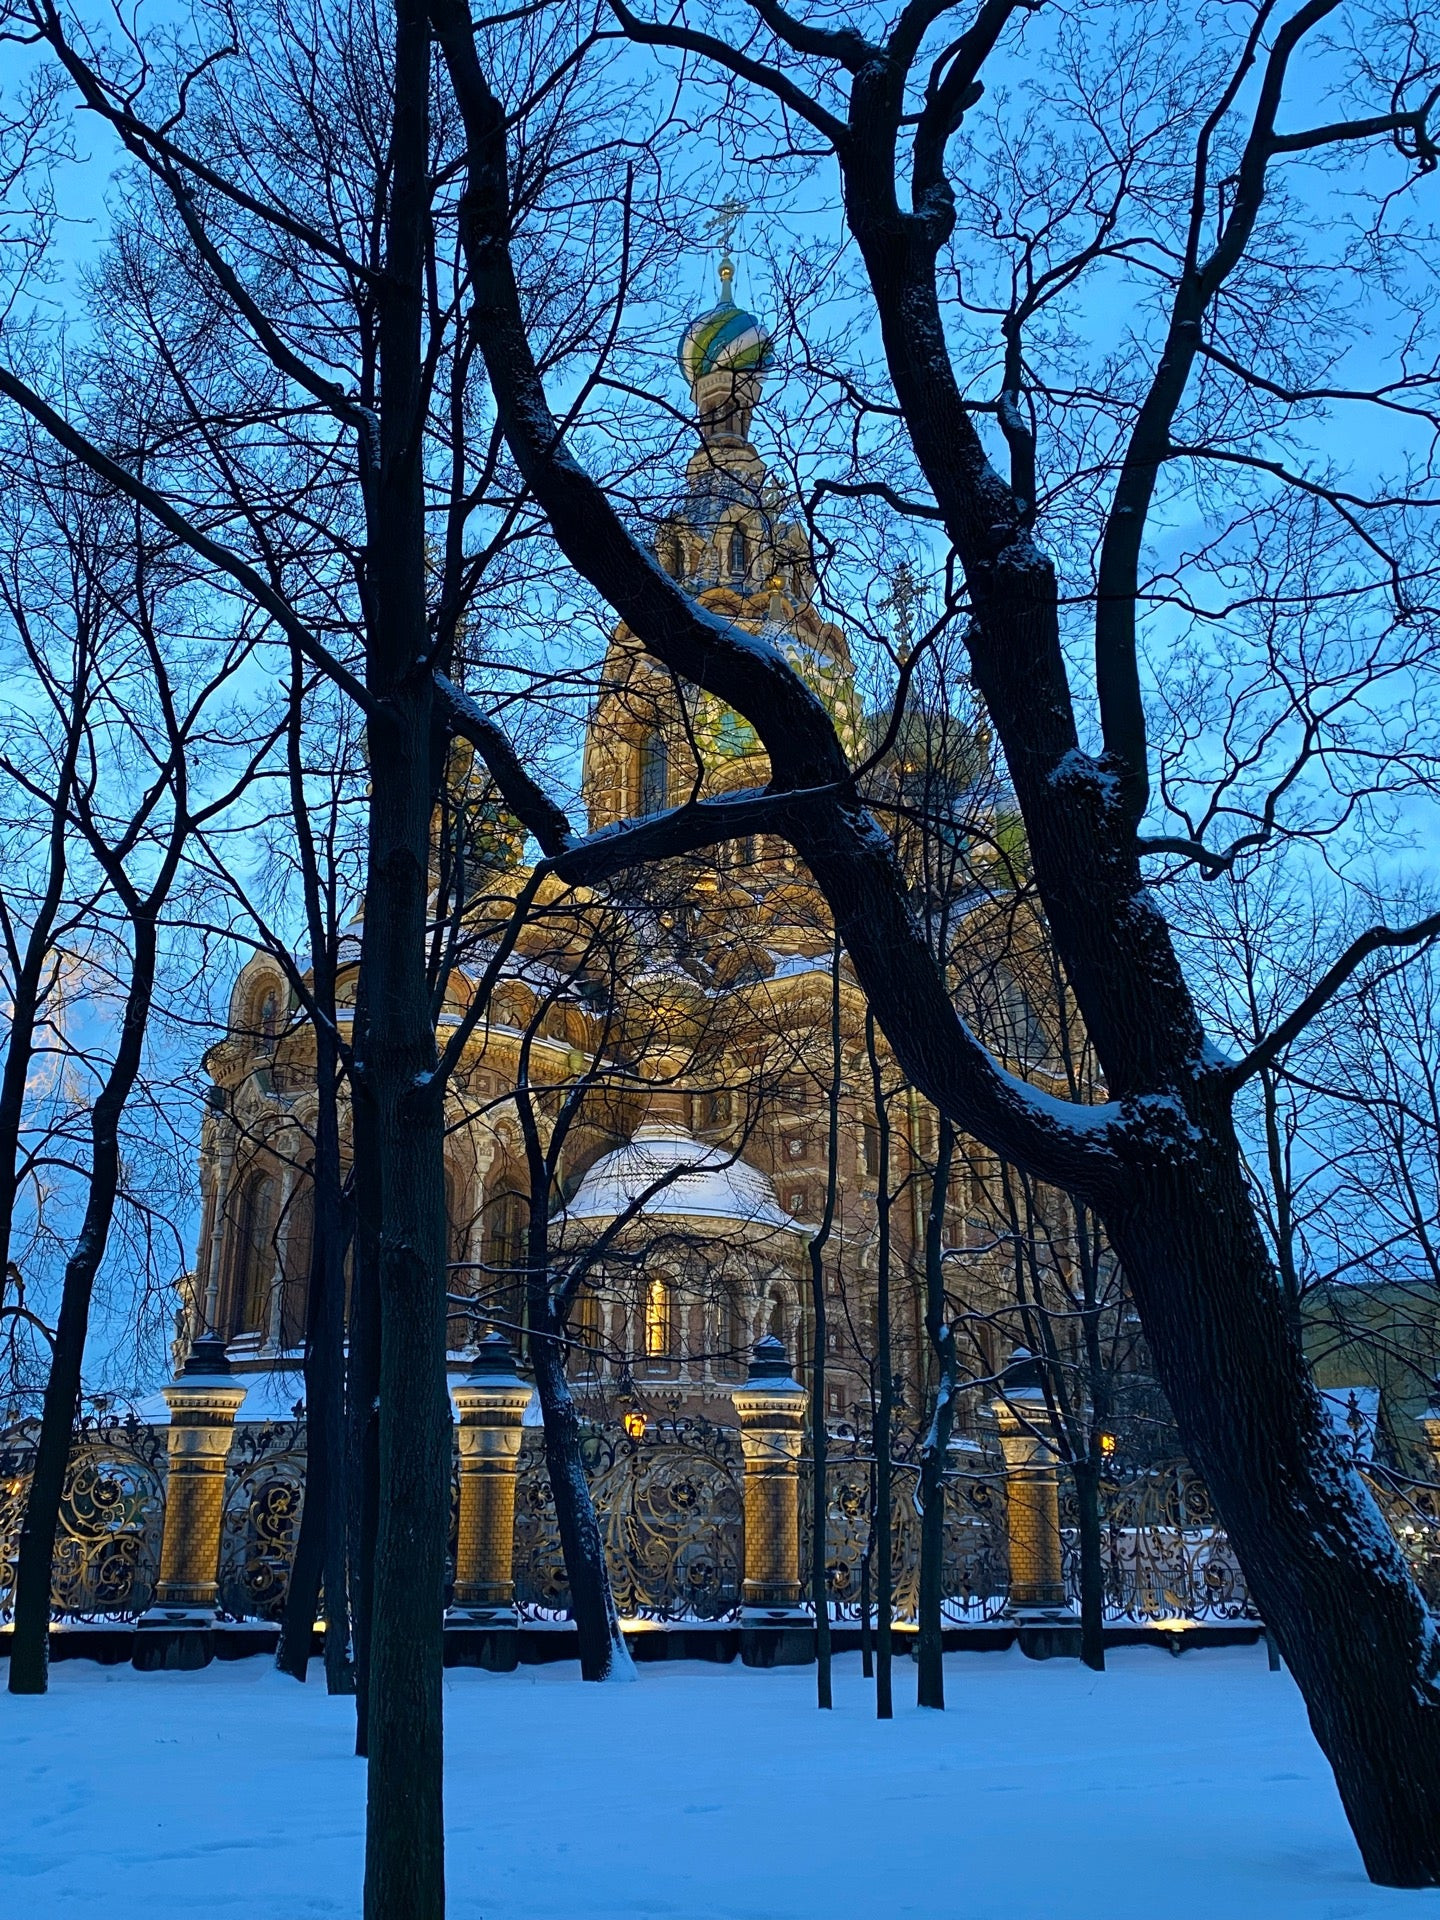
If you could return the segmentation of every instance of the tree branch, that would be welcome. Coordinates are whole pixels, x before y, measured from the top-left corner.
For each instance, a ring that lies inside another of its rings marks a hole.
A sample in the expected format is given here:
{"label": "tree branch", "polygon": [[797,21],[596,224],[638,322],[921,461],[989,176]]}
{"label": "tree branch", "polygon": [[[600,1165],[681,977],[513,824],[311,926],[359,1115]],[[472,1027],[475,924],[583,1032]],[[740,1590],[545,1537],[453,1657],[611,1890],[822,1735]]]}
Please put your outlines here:
{"label": "tree branch", "polygon": [[1275,1061],[1338,992],[1364,961],[1380,950],[1419,946],[1440,936],[1440,911],[1405,928],[1392,929],[1383,925],[1369,929],[1350,944],[1299,1004],[1226,1075],[1235,1088]]}

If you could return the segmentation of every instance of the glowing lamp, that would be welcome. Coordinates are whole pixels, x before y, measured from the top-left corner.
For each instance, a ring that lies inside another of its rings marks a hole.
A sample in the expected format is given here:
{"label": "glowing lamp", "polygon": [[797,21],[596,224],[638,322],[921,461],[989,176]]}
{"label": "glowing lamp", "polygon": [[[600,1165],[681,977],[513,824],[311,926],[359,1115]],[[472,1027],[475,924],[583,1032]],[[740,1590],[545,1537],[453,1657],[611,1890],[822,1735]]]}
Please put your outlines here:
{"label": "glowing lamp", "polygon": [[1117,1437],[1112,1433],[1107,1431],[1099,1433],[1098,1440],[1099,1450],[1102,1457],[1107,1460],[1113,1457],[1117,1448]]}
{"label": "glowing lamp", "polygon": [[647,1426],[647,1416],[643,1410],[633,1409],[624,1413],[622,1420],[623,1429],[630,1439],[637,1442],[644,1438]]}

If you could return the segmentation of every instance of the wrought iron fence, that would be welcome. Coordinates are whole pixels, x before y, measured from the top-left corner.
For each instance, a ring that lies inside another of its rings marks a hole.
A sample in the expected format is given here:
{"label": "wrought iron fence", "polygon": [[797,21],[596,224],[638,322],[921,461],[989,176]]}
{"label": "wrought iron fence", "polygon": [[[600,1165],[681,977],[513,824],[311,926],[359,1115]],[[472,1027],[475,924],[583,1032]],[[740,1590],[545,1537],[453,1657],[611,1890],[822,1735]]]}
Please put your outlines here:
{"label": "wrought iron fence", "polygon": [[[132,1622],[151,1605],[158,1568],[165,1499],[166,1434],[129,1415],[84,1415],[76,1426],[63,1485],[51,1579],[51,1609],[56,1620]],[[0,1437],[0,1622],[13,1618],[16,1555],[34,1461],[38,1422],[29,1421]]]}
{"label": "wrought iron fence", "polygon": [[1408,1562],[1413,1575],[1432,1611],[1440,1612],[1440,1491],[1433,1483],[1396,1470],[1382,1468],[1372,1463],[1366,1466],[1366,1477],[1379,1505]]}
{"label": "wrought iron fence", "polygon": [[[622,1616],[662,1620],[726,1618],[739,1607],[742,1561],[742,1467],[738,1431],[697,1417],[672,1416],[651,1424],[642,1440],[591,1428],[582,1440],[583,1461],[601,1527],[617,1605]],[[541,1434],[530,1431],[522,1447],[516,1503],[515,1572],[517,1606],[532,1618],[563,1615],[570,1600]]]}
{"label": "wrought iron fence", "polygon": [[[1259,1618],[1239,1566],[1202,1480],[1184,1460],[1107,1474],[1100,1488],[1101,1553],[1107,1618],[1139,1622],[1179,1618],[1195,1620],[1253,1620]],[[1080,1590],[1079,1512],[1073,1481],[1062,1474],[1060,1506],[1062,1554],[1067,1590],[1078,1607]]]}
{"label": "wrought iron fence", "polygon": [[[946,1503],[942,1558],[942,1615],[949,1624],[986,1621],[1002,1615],[1008,1602],[1008,1557],[1003,1484],[993,1466],[979,1458],[946,1474]],[[871,1458],[862,1440],[841,1434],[830,1453],[827,1486],[826,1566],[833,1609],[839,1618],[858,1617],[862,1604],[864,1560],[873,1550],[874,1485]],[[916,1502],[918,1463],[907,1451],[895,1460],[891,1509],[893,1617],[902,1622],[918,1618],[921,1522]],[[807,1463],[802,1463],[801,1502],[802,1551],[808,1563],[812,1498]]]}
{"label": "wrought iron fence", "polygon": [[303,1419],[237,1425],[228,1458],[218,1577],[218,1604],[222,1613],[233,1619],[279,1620],[283,1610],[303,1502],[305,1467],[306,1428]]}
{"label": "wrought iron fence", "polygon": [[[658,1620],[723,1620],[738,1612],[743,1565],[743,1463],[736,1429],[678,1413],[654,1421],[639,1440],[599,1425],[586,1429],[583,1456],[621,1614]],[[135,1620],[153,1602],[164,1517],[166,1432],[129,1416],[89,1415],[77,1427],[64,1487],[52,1582],[52,1607],[56,1619],[121,1622]],[[1101,1484],[1101,1533],[1106,1615],[1114,1620],[1253,1620],[1258,1614],[1203,1482],[1184,1461],[1172,1460],[1113,1470]],[[303,1503],[306,1426],[298,1419],[237,1426],[229,1455],[219,1571],[219,1608],[230,1618],[277,1619],[282,1611]],[[1007,1608],[1008,1563],[1004,1483],[997,1462],[978,1450],[948,1477],[942,1584],[946,1619],[954,1624],[995,1619]],[[569,1596],[540,1431],[526,1430],[517,1485],[514,1569],[518,1604],[532,1618],[564,1616]],[[832,1603],[840,1619],[859,1614],[863,1563],[872,1537],[872,1467],[863,1440],[842,1434],[833,1443],[828,1484],[826,1558]],[[1440,1611],[1440,1491],[1425,1480],[1366,1463],[1366,1476],[1431,1606]],[[0,1433],[0,1623],[12,1617],[16,1554],[34,1456],[36,1422]],[[913,1621],[918,1609],[920,1523],[915,1504],[915,1463],[900,1450],[892,1513],[895,1617]],[[1079,1596],[1078,1514],[1074,1487],[1061,1472],[1060,1517],[1063,1569],[1072,1600]],[[808,1565],[810,1528],[809,1464],[801,1461],[801,1565]]]}

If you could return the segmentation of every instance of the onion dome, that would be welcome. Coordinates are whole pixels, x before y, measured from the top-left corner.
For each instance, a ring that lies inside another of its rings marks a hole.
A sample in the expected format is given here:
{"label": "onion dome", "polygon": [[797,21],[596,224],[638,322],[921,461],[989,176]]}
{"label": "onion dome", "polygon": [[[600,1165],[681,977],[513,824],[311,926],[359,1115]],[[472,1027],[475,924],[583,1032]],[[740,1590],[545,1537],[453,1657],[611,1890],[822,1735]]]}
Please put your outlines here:
{"label": "onion dome", "polygon": [[771,336],[758,319],[735,303],[733,296],[734,264],[727,256],[720,264],[721,299],[711,311],[691,321],[680,341],[678,359],[707,432],[745,435],[773,347]]}
{"label": "onion dome", "polygon": [[713,310],[691,321],[682,338],[679,350],[680,367],[692,389],[703,376],[720,371],[763,372],[773,351],[771,337],[756,317],[738,306],[733,299],[734,266],[728,256],[720,263],[721,299]]}

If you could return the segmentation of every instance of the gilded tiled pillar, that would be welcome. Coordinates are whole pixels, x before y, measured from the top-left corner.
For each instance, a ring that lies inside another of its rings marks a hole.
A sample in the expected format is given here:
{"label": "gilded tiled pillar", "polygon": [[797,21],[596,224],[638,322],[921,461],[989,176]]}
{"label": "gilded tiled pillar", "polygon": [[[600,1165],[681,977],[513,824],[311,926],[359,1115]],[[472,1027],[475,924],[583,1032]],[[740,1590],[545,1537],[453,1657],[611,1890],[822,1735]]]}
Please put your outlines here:
{"label": "gilded tiled pillar", "polygon": [[1063,1575],[1056,1454],[1047,1437],[1052,1423],[1035,1362],[1020,1349],[1005,1374],[1006,1397],[993,1403],[1005,1471],[1011,1611],[1022,1613],[1065,1611],[1067,1596]]}
{"label": "gilded tiled pillar", "polygon": [[492,1332],[481,1341],[472,1369],[452,1394],[459,1413],[459,1505],[455,1584],[450,1619],[454,1624],[513,1629],[519,1624],[514,1605],[513,1550],[516,1480],[524,1413],[532,1390],[517,1374],[509,1345],[503,1334]]}
{"label": "gilded tiled pillar", "polygon": [[802,1590],[798,1514],[798,1477],[808,1393],[792,1378],[782,1342],[767,1334],[754,1344],[746,1384],[733,1390],[732,1397],[739,1417],[744,1464],[744,1571],[741,1616],[747,1623],[785,1625],[808,1617],[801,1605]]}
{"label": "gilded tiled pillar", "polygon": [[211,1658],[211,1632],[216,1622],[216,1601],[227,1460],[236,1414],[247,1390],[231,1376],[219,1339],[207,1335],[196,1342],[179,1376],[162,1390],[170,1410],[166,1501],[158,1583],[154,1605],[138,1624],[135,1664],[145,1666],[197,1666]]}

